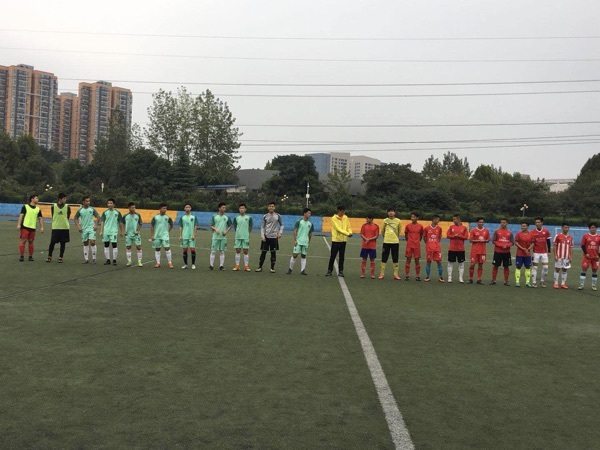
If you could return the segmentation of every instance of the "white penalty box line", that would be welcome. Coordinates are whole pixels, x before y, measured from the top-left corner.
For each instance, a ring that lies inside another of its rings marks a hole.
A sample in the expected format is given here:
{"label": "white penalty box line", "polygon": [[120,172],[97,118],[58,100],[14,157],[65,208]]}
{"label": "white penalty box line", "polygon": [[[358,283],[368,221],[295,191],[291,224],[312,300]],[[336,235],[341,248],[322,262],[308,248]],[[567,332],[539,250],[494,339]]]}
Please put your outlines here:
{"label": "white penalty box line", "polygon": [[[357,334],[359,338],[368,367],[377,392],[378,397],[383,409],[390,433],[396,449],[414,449],[414,445],[412,441],[408,430],[383,370],[372,343],[364,326],[348,288],[343,277],[338,277],[339,282],[350,314]],[[326,238],[323,238],[327,247],[332,250]],[[339,267],[336,260],[335,265],[336,272]]]}

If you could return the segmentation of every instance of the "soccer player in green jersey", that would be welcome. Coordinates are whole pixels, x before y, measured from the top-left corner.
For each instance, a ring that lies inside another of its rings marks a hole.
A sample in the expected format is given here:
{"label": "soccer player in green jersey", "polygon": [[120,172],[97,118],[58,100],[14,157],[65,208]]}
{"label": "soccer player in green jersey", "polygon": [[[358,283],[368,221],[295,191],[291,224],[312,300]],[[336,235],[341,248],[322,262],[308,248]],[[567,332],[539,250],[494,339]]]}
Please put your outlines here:
{"label": "soccer player in green jersey", "polygon": [[182,269],[188,269],[188,247],[191,253],[191,263],[192,261],[191,269],[195,270],[196,268],[195,264],[196,256],[196,233],[198,225],[197,217],[190,212],[192,208],[190,203],[186,203],[184,206],[184,215],[181,216],[178,222],[179,227],[179,240],[182,241],[184,266],[183,264]]}
{"label": "soccer player in green jersey", "polygon": [[213,270],[216,251],[220,252],[219,258],[220,264],[219,270],[224,270],[224,265],[225,253],[227,242],[226,236],[232,225],[231,221],[228,216],[225,215],[226,207],[225,203],[221,202],[218,206],[218,211],[211,219],[210,227],[213,231],[211,246],[209,269]]}
{"label": "soccer player in green jersey", "polygon": [[153,242],[153,246],[155,250],[155,257],[156,261],[155,268],[160,268],[161,248],[164,247],[169,269],[173,269],[172,258],[172,254],[170,248],[170,234],[169,234],[173,227],[173,220],[166,214],[167,210],[167,204],[161,203],[159,206],[159,214],[154,216],[151,222],[151,236],[150,241]]}
{"label": "soccer player in green jersey", "polygon": [[100,229],[99,233],[104,245],[105,265],[111,265],[110,252],[110,247],[112,244],[112,264],[117,266],[117,257],[118,253],[117,242],[119,233],[123,236],[122,214],[115,207],[115,201],[112,197],[107,200],[107,209],[102,214],[99,221]]}
{"label": "soccer player in green jersey", "polygon": [[250,236],[253,226],[253,221],[252,217],[246,214],[246,204],[242,202],[239,206],[239,215],[234,219],[233,224],[235,230],[234,247],[236,252],[235,257],[235,266],[232,271],[239,271],[240,265],[241,253],[243,250],[244,256],[244,271],[250,271],[249,264],[249,248]]}
{"label": "soccer player in green jersey", "polygon": [[96,264],[96,253],[97,249],[96,244],[96,239],[97,221],[100,217],[98,213],[94,208],[90,206],[91,200],[89,196],[85,196],[82,200],[82,206],[76,213],[74,217],[74,223],[78,230],[82,236],[84,260],[81,262],[86,265],[89,261],[89,256],[90,250],[92,258],[91,263]]}
{"label": "soccer player in green jersey", "polygon": [[290,260],[290,265],[287,274],[291,274],[297,257],[301,255],[301,275],[307,275],[305,270],[306,266],[306,257],[310,241],[314,230],[314,226],[310,221],[311,209],[307,208],[303,208],[303,216],[301,219],[297,220],[294,226],[294,243],[293,254]]}
{"label": "soccer player in green jersey", "polygon": [[138,263],[137,263],[138,267],[142,267],[142,255],[143,257],[141,242],[141,237],[140,233],[142,226],[142,220],[140,215],[136,211],[136,206],[134,202],[130,202],[128,205],[129,212],[122,218],[125,230],[127,266],[128,267],[132,266],[132,246],[134,243],[136,247]]}

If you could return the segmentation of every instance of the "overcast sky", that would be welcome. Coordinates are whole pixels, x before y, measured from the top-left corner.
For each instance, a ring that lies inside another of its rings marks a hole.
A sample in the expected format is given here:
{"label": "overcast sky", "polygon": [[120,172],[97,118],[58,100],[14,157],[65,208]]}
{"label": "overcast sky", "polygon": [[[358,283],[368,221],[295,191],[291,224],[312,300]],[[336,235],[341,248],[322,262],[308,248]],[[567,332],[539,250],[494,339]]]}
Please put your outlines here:
{"label": "overcast sky", "polygon": [[[587,159],[600,151],[600,123],[574,124],[447,127],[410,127],[406,125],[437,125],[600,121],[600,81],[559,83],[433,86],[393,86],[389,84],[422,84],[600,80],[600,4],[597,0],[429,1],[227,1],[191,1],[97,2],[31,0],[24,2],[2,0],[2,19],[0,35],[0,65],[29,64],[59,76],[59,90],[77,92],[78,81],[106,80],[133,90],[133,121],[145,127],[153,93],[160,88],[174,91],[183,83],[195,94],[208,88],[227,102],[242,132],[241,168],[263,168],[266,161],[278,154],[341,151],[372,156],[386,162],[409,163],[418,171],[431,153],[441,159],[447,148],[468,159],[472,169],[483,163],[541,178],[574,178]],[[352,86],[248,86],[254,84],[364,85]],[[447,96],[478,93],[516,93],[520,95]],[[272,125],[339,125],[335,127],[276,127]],[[77,33],[81,31],[96,33],[128,33],[134,36]],[[310,95],[338,95],[368,97],[306,97]],[[31,30],[66,31],[75,33],[39,33]],[[234,94],[272,95],[276,97],[230,96]],[[247,39],[251,37],[317,39]],[[559,39],[513,39],[548,37]],[[444,141],[478,141],[465,143]],[[514,146],[494,149],[498,145]]]}

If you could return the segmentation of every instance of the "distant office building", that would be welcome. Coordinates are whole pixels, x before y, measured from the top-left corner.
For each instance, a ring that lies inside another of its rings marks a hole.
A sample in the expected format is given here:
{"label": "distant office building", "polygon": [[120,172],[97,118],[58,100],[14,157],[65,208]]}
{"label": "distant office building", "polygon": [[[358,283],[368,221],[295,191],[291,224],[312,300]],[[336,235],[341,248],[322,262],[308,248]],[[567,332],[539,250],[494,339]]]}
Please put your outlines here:
{"label": "distant office building", "polygon": [[4,131],[14,138],[24,134],[31,134],[38,144],[46,148],[52,148],[53,114],[54,100],[58,87],[57,77],[52,73],[35,70],[33,66],[20,64],[15,66],[0,66],[0,125]]}
{"label": "distant office building", "polygon": [[549,188],[550,192],[556,193],[566,191],[575,181],[575,179],[546,179],[545,181]]}
{"label": "distant office building", "polygon": [[60,153],[64,159],[74,158],[77,139],[76,114],[78,103],[77,95],[73,93],[62,93],[54,98],[54,113],[52,137],[52,147]]}
{"label": "distant office building", "polygon": [[333,173],[335,171],[348,173],[352,179],[361,179],[366,172],[381,164],[380,160],[374,158],[363,156],[351,156],[350,153],[338,152],[330,152],[328,153],[316,153],[306,155],[313,158],[317,172],[321,174]]}

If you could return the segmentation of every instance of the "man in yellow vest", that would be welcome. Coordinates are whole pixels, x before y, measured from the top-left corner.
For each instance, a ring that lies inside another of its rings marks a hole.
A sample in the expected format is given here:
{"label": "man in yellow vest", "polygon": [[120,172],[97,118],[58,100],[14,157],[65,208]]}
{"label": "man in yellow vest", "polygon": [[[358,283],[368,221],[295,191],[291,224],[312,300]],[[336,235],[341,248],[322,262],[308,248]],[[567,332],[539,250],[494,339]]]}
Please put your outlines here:
{"label": "man in yellow vest", "polygon": [[345,206],[337,206],[337,214],[332,217],[332,242],[328,270],[325,276],[330,276],[332,275],[334,263],[337,255],[339,254],[338,263],[338,276],[344,277],[343,268],[344,270],[344,263],[346,243],[348,238],[352,236],[352,231],[349,219],[345,214]]}
{"label": "man in yellow vest", "polygon": [[52,224],[52,229],[51,240],[48,251],[46,262],[51,262],[55,244],[60,243],[60,254],[57,262],[62,264],[66,243],[70,241],[70,228],[69,219],[71,214],[71,210],[70,206],[66,204],[67,196],[63,193],[59,193],[57,202],[51,206]]}
{"label": "man in yellow vest", "polygon": [[35,234],[38,221],[40,225],[40,233],[44,232],[43,220],[41,211],[38,205],[39,199],[37,195],[31,195],[29,198],[29,203],[22,207],[18,220],[17,229],[20,233],[20,243],[19,247],[20,255],[19,261],[24,261],[25,243],[29,241],[28,249],[29,257],[29,261],[33,261],[34,245]]}

